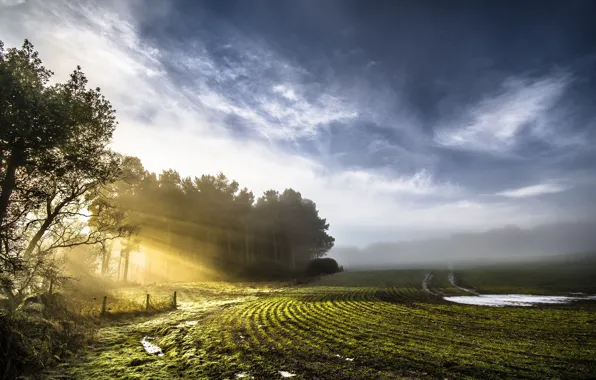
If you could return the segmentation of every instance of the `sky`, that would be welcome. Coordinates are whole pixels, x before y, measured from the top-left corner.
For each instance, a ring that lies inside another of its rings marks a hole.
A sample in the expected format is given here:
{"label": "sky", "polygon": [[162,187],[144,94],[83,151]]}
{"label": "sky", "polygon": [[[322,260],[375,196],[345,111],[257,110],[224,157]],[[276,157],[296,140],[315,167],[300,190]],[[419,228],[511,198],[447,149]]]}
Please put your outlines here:
{"label": "sky", "polygon": [[120,0],[90,1],[0,0],[0,38],[7,47],[20,46],[26,37],[34,44],[46,66],[55,72],[55,81],[63,81],[78,64],[114,105],[119,123],[111,146],[119,152],[139,157],[147,169],[156,172],[173,167],[186,177],[222,172],[259,195],[265,190],[292,187],[317,203],[321,216],[327,218],[338,245],[363,246],[377,242],[435,238],[462,231],[478,232],[507,225],[530,228],[538,225],[587,219],[596,213],[596,2],[588,0],[560,1],[266,1]]}

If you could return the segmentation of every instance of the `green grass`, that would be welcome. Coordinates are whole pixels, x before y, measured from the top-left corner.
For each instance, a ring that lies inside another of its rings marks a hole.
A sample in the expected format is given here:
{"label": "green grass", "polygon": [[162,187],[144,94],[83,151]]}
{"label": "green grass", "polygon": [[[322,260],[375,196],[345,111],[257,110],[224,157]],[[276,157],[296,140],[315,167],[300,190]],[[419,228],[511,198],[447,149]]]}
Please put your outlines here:
{"label": "green grass", "polygon": [[[171,378],[208,379],[233,379],[241,372],[259,379],[282,378],[278,371],[291,372],[301,379],[492,378],[592,378],[596,370],[596,309],[588,302],[569,306],[491,308],[448,303],[439,296],[422,291],[422,283],[427,270],[401,271],[347,272],[323,278],[308,285],[267,289],[219,284],[195,284],[179,286],[182,305],[179,310],[127,324],[106,326],[100,331],[97,345],[77,361],[66,363],[58,373],[62,376],[66,373],[75,378],[109,379],[114,378],[162,379]],[[457,280],[472,288],[493,291],[506,288],[503,279],[512,280],[493,268],[495,275],[487,277],[477,270],[456,271]],[[436,294],[462,294],[447,281],[447,271],[435,271],[429,288]],[[166,354],[162,358],[144,354],[139,341],[145,335],[153,335]],[[560,291],[586,291],[581,278],[574,286],[564,282]],[[535,282],[529,281],[528,289],[536,288]],[[524,289],[522,281],[514,289]]]}
{"label": "green grass", "polygon": [[572,292],[580,291],[589,294],[596,294],[596,258],[590,257],[589,259],[573,261],[550,261],[513,265],[499,265],[461,270],[457,271],[459,281],[464,285],[473,287],[482,293],[508,293],[533,294],[566,295]]}

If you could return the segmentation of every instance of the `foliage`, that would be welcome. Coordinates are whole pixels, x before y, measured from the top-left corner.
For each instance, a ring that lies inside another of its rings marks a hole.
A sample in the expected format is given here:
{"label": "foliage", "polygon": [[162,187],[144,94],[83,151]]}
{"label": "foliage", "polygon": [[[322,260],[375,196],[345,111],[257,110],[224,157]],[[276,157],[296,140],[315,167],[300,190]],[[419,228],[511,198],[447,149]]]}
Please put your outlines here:
{"label": "foliage", "polygon": [[[227,178],[224,174],[182,178],[175,170],[167,170],[158,175],[145,171],[137,159],[124,167],[135,173],[133,182],[117,182],[111,185],[118,189],[107,193],[118,195],[110,199],[103,197],[95,203],[117,205],[114,209],[123,214],[139,226],[139,244],[152,247],[158,251],[167,253],[170,259],[161,265],[172,273],[177,273],[177,280],[192,280],[200,277],[207,268],[232,277],[241,272],[258,274],[254,269],[259,263],[274,262],[290,269],[282,272],[289,275],[297,269],[303,269],[309,260],[322,256],[333,246],[334,240],[327,232],[330,225],[319,214],[315,203],[291,188],[281,193],[270,189],[256,200],[252,192]],[[195,273],[188,273],[188,266],[196,268]],[[124,257],[126,263],[128,252]],[[153,278],[160,279],[159,274]],[[267,277],[271,277],[261,271]]]}
{"label": "foliage", "polygon": [[0,182],[0,292],[11,299],[14,306],[29,292],[36,291],[65,279],[61,272],[61,263],[56,254],[59,250],[81,245],[93,245],[115,236],[106,236],[105,231],[115,231],[120,220],[113,220],[109,223],[97,223],[88,231],[86,221],[91,215],[84,211],[91,200],[97,197],[104,187],[119,178],[122,158],[107,147],[116,126],[114,110],[98,89],[90,89],[86,78],[78,66],[65,83],[49,84],[53,73],[45,68],[30,42],[26,41],[21,49],[12,48],[5,51],[0,42],[0,155],[1,161]]}
{"label": "foliage", "polygon": [[[45,295],[36,296],[42,309],[41,315],[19,310],[9,315],[0,313],[0,351],[4,353],[0,357],[0,369],[3,375],[2,379],[15,378],[22,373],[34,373],[61,362],[86,343],[89,336],[89,327],[66,312],[66,306],[63,298],[58,295]],[[19,309],[27,309],[23,307]]]}
{"label": "foliage", "polygon": [[339,265],[334,259],[330,258],[322,258],[320,259],[315,259],[309,262],[306,269],[306,273],[311,276],[316,276],[320,275],[333,274],[341,271]]}

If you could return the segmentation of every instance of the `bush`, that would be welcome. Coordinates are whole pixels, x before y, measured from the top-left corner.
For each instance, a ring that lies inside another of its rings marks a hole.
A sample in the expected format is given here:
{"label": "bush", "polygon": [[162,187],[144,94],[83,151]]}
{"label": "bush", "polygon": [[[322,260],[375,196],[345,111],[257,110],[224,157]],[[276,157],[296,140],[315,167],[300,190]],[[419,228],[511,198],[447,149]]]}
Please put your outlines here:
{"label": "bush", "polygon": [[89,328],[67,314],[63,297],[57,294],[42,294],[34,296],[27,297],[12,315],[0,314],[0,353],[0,373],[4,373],[4,378],[16,378],[19,374],[30,373],[44,369],[61,361],[75,350],[83,345],[89,336]]}
{"label": "bush", "polygon": [[313,276],[333,274],[341,271],[344,269],[339,267],[338,263],[334,259],[330,258],[324,258],[320,259],[315,259],[310,261],[307,266],[306,270],[307,276]]}

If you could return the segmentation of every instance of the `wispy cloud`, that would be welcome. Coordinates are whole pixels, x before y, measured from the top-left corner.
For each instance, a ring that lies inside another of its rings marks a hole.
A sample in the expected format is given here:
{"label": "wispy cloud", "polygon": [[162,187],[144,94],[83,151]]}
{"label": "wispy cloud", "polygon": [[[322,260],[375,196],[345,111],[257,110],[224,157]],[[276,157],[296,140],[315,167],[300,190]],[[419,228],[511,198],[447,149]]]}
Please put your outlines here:
{"label": "wispy cloud", "polygon": [[194,79],[185,83],[188,93],[193,94],[203,106],[224,115],[236,117],[247,123],[244,126],[271,140],[293,140],[316,135],[318,131],[333,122],[355,119],[359,114],[356,104],[335,89],[332,83],[323,83],[315,82],[307,71],[271,50],[264,42],[258,43],[248,39],[230,27],[226,37],[232,42],[223,49],[213,50],[201,41],[194,41],[193,50],[198,52],[189,58],[188,51],[174,51],[174,55],[186,77]]}
{"label": "wispy cloud", "polygon": [[493,152],[498,153],[506,152],[514,146],[520,133],[526,128],[532,129],[536,127],[536,123],[548,113],[556,102],[561,98],[571,81],[570,75],[565,74],[554,74],[554,75],[538,79],[516,78],[510,78],[504,82],[500,91],[485,98],[464,112],[464,117],[446,128],[439,131],[436,136],[436,141],[441,145],[461,149]]}
{"label": "wispy cloud", "polygon": [[515,189],[506,190],[498,193],[495,195],[511,198],[520,198],[533,197],[548,194],[553,194],[562,192],[569,189],[568,187],[561,184],[553,183],[543,183],[519,188]]}
{"label": "wispy cloud", "polygon": [[428,171],[424,170],[419,171],[409,176],[392,176],[381,172],[357,170],[349,170],[341,173],[338,177],[340,184],[348,188],[355,189],[377,194],[379,193],[391,195],[433,195],[445,197],[453,196],[462,191],[455,185],[448,183],[437,183]]}
{"label": "wispy cloud", "polygon": [[0,7],[4,6],[7,7],[14,6],[22,4],[26,2],[26,0],[0,0]]}
{"label": "wispy cloud", "polygon": [[[140,35],[138,21],[128,2],[111,2],[108,9],[93,2],[80,2],[29,0],[24,4],[0,13],[0,33],[7,47],[19,45],[29,37],[39,50],[45,64],[56,71],[58,80],[63,80],[79,63],[93,85],[98,85],[115,106],[120,124],[115,134],[113,148],[124,153],[138,156],[151,172],[174,167],[184,175],[197,175],[222,171],[258,193],[270,188],[281,190],[292,186],[317,202],[322,214],[330,220],[333,234],[341,241],[351,241],[354,229],[364,236],[385,229],[408,231],[415,229],[477,229],[511,223],[526,225],[554,218],[557,214],[553,208],[536,209],[503,203],[482,203],[458,184],[438,179],[425,151],[405,151],[380,137],[358,142],[365,132],[345,142],[348,150],[358,143],[366,148],[361,154],[395,151],[400,157],[415,154],[409,161],[419,163],[400,172],[398,162],[385,169],[356,169],[339,165],[331,167],[311,156],[286,150],[279,143],[304,138],[316,140],[327,125],[343,121],[344,128],[358,128],[356,121],[364,117],[370,121],[401,126],[405,130],[418,125],[417,119],[405,109],[390,109],[390,105],[402,107],[401,96],[389,92],[374,93],[374,86],[335,83],[336,78],[316,82],[305,69],[278,54],[264,42],[249,40],[231,30],[229,41],[216,52],[200,40],[184,51],[150,43]],[[535,81],[513,81],[505,85],[502,93],[486,99],[469,111],[463,129],[444,131],[441,142],[445,145],[468,149],[490,149],[494,143],[500,149],[511,145],[523,126],[539,117],[562,95],[568,80],[564,75]],[[237,124],[255,134],[238,138]],[[500,113],[517,112],[502,127]],[[423,132],[411,129],[406,132],[415,135]],[[495,132],[490,128],[493,124],[501,125]]]}

